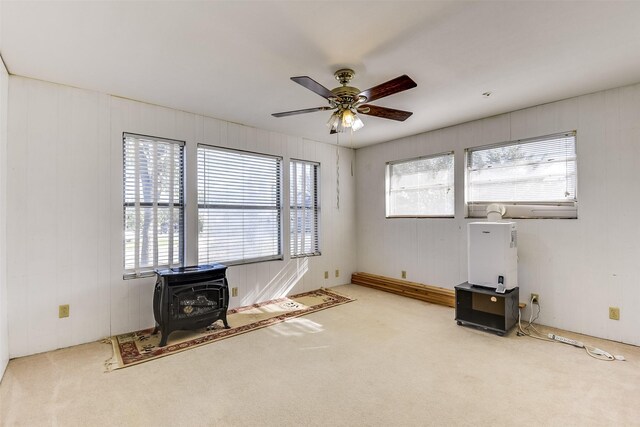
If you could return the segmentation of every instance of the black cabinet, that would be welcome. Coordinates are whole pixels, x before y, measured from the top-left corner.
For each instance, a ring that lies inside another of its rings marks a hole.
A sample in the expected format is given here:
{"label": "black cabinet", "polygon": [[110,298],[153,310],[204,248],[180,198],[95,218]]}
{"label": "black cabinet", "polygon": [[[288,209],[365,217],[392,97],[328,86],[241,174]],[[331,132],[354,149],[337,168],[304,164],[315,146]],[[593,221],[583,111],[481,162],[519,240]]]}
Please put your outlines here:
{"label": "black cabinet", "polygon": [[517,287],[507,291],[504,294],[498,293],[491,289],[473,286],[466,282],[455,287],[456,301],[456,320],[459,325],[472,325],[488,331],[494,332],[499,335],[503,335],[514,326],[518,318],[519,288]]}

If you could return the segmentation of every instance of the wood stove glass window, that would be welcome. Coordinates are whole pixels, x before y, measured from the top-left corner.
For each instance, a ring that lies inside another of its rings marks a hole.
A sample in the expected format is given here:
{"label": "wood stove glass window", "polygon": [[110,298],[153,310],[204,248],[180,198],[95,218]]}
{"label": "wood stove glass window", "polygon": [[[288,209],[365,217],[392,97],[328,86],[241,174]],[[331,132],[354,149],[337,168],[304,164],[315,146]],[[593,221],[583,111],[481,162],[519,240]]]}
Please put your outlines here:
{"label": "wood stove glass window", "polygon": [[183,176],[184,142],[126,133],[123,134],[124,160],[123,192],[124,196],[124,277],[129,278],[150,275],[157,268],[181,266],[183,262],[183,228],[184,209]]}
{"label": "wood stove glass window", "polygon": [[319,237],[318,233],[320,216],[319,195],[319,170],[321,166],[317,163],[291,159],[290,165],[290,257],[320,255]]}
{"label": "wood stove glass window", "polygon": [[198,163],[198,259],[200,264],[217,262],[228,265],[255,262],[283,258],[282,242],[281,167],[282,159],[278,157],[199,144],[197,153]]}

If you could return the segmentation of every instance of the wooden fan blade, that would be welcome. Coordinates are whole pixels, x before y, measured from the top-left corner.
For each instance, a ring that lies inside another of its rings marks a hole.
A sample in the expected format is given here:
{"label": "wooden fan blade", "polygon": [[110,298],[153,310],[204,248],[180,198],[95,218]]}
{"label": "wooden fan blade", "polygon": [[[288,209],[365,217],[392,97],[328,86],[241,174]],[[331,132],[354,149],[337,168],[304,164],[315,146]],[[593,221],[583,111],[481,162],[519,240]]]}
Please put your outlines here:
{"label": "wooden fan blade", "polygon": [[291,80],[314,92],[319,95],[327,99],[336,98],[336,96],[328,89],[314,80],[307,76],[299,76],[297,77],[291,77]]}
{"label": "wooden fan blade", "polygon": [[273,113],[272,116],[277,117],[284,117],[294,115],[307,113],[319,111],[331,110],[333,108],[328,106],[323,106],[325,107],[319,107],[290,111],[277,113]]}
{"label": "wooden fan blade", "polygon": [[411,78],[406,75],[401,76],[371,88],[361,92],[358,96],[365,96],[368,102],[378,99],[403,91],[416,87],[417,85]]}
{"label": "wooden fan blade", "polygon": [[399,110],[383,107],[372,105],[366,104],[358,107],[358,113],[368,115],[399,121],[404,121],[414,113],[410,112]]}

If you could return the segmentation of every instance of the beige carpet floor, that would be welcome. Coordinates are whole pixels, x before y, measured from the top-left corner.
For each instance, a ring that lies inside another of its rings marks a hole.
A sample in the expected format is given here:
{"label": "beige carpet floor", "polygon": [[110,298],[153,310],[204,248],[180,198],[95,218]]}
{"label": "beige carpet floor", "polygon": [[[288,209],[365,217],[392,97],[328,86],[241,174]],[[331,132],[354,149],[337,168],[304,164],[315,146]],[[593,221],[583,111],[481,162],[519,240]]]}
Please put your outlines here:
{"label": "beige carpet floor", "polygon": [[590,358],[584,351],[562,344],[553,344],[511,334],[503,338],[455,324],[454,310],[353,285],[344,285],[335,289],[358,300],[350,303],[182,353],[110,373],[103,373],[103,361],[111,356],[111,345],[93,343],[10,361],[0,387],[0,426],[248,426],[361,425],[380,426],[467,425],[471,426],[496,425],[640,425],[640,348],[586,337],[581,340],[627,358],[627,362],[604,362]]}

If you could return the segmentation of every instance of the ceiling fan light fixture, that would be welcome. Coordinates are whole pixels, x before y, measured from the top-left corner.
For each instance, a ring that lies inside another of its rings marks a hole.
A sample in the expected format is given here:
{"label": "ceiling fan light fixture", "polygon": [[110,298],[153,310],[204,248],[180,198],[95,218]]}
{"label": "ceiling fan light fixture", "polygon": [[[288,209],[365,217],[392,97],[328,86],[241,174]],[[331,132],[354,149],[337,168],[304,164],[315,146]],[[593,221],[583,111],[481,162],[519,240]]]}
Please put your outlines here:
{"label": "ceiling fan light fixture", "polygon": [[360,129],[364,126],[364,124],[360,118],[356,115],[355,114],[355,119],[352,125],[352,130],[355,131],[359,130]]}
{"label": "ceiling fan light fixture", "polygon": [[327,125],[330,129],[331,130],[337,130],[338,123],[342,120],[341,119],[338,111],[334,111],[330,117],[327,123]]}
{"label": "ceiling fan light fixture", "polygon": [[348,128],[352,127],[353,124],[355,120],[356,116],[350,109],[344,109],[342,112],[342,119],[341,119],[343,127]]}
{"label": "ceiling fan light fixture", "polygon": [[332,132],[337,132],[339,133],[344,132],[348,129],[352,129],[352,131],[356,131],[362,128],[364,124],[362,121],[354,111],[348,108],[344,109],[337,110],[333,112],[328,121],[327,125]]}

